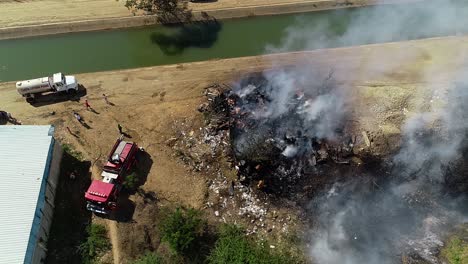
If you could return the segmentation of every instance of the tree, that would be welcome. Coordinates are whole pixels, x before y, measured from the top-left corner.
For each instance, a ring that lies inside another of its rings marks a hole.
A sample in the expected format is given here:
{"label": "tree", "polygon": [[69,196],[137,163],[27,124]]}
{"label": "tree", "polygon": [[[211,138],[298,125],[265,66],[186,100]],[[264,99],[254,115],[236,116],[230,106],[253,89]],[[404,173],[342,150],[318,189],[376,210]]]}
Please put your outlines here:
{"label": "tree", "polygon": [[92,263],[98,255],[102,253],[110,247],[110,243],[107,237],[107,232],[104,226],[97,224],[92,224],[87,227],[87,233],[88,237],[86,241],[82,243],[79,247],[79,251],[80,251],[83,257],[84,263]]}
{"label": "tree", "polygon": [[189,21],[192,17],[191,11],[187,9],[187,1],[183,0],[125,0],[125,6],[135,14],[138,11],[143,11],[150,14],[158,14],[158,20],[163,23],[174,22]]}

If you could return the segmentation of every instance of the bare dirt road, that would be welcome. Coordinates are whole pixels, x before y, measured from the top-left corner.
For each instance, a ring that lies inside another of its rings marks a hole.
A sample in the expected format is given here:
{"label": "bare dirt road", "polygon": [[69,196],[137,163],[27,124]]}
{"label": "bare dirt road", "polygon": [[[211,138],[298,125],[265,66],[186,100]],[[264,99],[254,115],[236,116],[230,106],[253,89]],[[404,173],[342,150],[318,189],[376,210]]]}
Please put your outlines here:
{"label": "bare dirt road", "polygon": [[[106,0],[0,0],[0,39],[81,31],[94,30],[101,30],[113,28],[141,26],[156,23],[156,18],[147,16],[142,17],[140,12],[135,17],[124,5],[124,1]],[[253,0],[249,1],[243,0],[220,0],[218,1],[194,1],[188,3],[188,8],[193,11],[194,17],[200,16],[200,12],[203,11],[216,18],[221,19],[262,15],[267,15],[304,12],[319,10],[368,5],[379,4],[412,2],[421,0],[320,0]]]}
{"label": "bare dirt road", "polygon": [[[132,16],[131,12],[123,6],[125,1],[107,0],[25,0],[21,1],[11,0],[0,0],[0,27],[4,27],[21,26],[35,24],[54,23],[78,20]],[[276,5],[284,3],[296,2],[299,3],[304,1],[294,0],[254,0],[250,1],[240,0],[221,0],[217,1],[210,1],[198,3],[194,2],[189,4],[190,9],[195,10],[201,10],[228,9],[252,6],[271,5]],[[323,0],[308,0],[311,2],[323,2]]]}
{"label": "bare dirt road", "polygon": [[[203,89],[214,83],[230,84],[247,73],[287,65],[298,64],[328,72],[333,69],[336,80],[349,85],[349,96],[353,96],[352,116],[357,128],[367,132],[370,138],[383,137],[379,142],[389,145],[399,136],[401,124],[411,113],[429,107],[434,89],[442,90],[451,85],[460,69],[468,59],[468,37],[451,37],[435,39],[345,48],[210,61],[109,72],[81,74],[76,77],[87,90],[86,96],[95,112],[85,110],[83,100],[58,102],[55,97],[45,98],[42,104],[34,106],[28,104],[15,91],[14,83],[0,83],[0,109],[10,112],[25,125],[52,124],[56,126],[56,137],[60,142],[69,144],[81,152],[85,158],[95,162],[96,171],[118,136],[117,123],[121,124],[134,141],[145,148],[149,157],[142,189],[148,192],[154,192],[159,200],[199,208],[203,206],[207,191],[206,176],[186,167],[166,141],[182,132],[174,126],[174,122],[185,122],[196,133],[203,123],[203,115],[195,110],[203,99]],[[140,211],[138,202],[130,201],[135,209],[136,223],[127,223],[127,229],[133,232],[117,232],[121,241],[126,241],[126,245],[120,247],[122,255],[115,254],[117,260],[127,260],[125,248],[138,247],[128,236],[139,236],[140,229],[132,227],[143,222],[145,217]],[[72,111],[78,111],[89,126],[85,127],[73,119]],[[112,105],[107,105],[102,98],[103,93],[107,94]],[[66,127],[70,128],[73,134],[68,133]],[[113,237],[113,243],[120,244]],[[375,146],[377,153],[380,146]]]}
{"label": "bare dirt road", "polygon": [[119,240],[119,236],[116,222],[114,221],[109,220],[107,221],[108,227],[108,233],[112,246],[112,252],[114,263],[115,264],[119,264],[121,263],[121,259],[120,252],[121,252]]}

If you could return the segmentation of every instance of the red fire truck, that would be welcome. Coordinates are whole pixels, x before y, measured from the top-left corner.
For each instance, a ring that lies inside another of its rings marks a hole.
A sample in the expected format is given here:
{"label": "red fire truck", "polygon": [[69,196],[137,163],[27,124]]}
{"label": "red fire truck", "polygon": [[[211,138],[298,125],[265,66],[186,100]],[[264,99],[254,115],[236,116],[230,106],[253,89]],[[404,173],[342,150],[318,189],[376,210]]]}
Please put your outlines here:
{"label": "red fire truck", "polygon": [[126,175],[136,163],[136,156],[138,152],[142,150],[142,149],[138,147],[136,143],[123,140],[123,136],[121,136],[114,145],[108,157],[103,169],[101,180],[93,180],[85,194],[85,198],[87,202],[87,209],[93,212],[106,215],[117,208],[117,202],[119,194],[122,188],[122,184]]}

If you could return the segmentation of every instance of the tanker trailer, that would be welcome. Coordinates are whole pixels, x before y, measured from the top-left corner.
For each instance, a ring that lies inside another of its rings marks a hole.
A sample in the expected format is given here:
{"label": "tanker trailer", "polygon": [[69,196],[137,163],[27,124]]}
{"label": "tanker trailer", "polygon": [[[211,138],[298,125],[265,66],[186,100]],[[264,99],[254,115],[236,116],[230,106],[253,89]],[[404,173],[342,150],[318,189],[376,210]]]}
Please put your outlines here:
{"label": "tanker trailer", "polygon": [[45,93],[53,93],[66,92],[70,94],[75,94],[78,90],[78,84],[74,76],[66,76],[61,73],[56,73],[49,77],[45,77],[17,82],[16,84],[16,88],[19,94],[26,98],[26,101],[30,103],[34,102],[35,98]]}

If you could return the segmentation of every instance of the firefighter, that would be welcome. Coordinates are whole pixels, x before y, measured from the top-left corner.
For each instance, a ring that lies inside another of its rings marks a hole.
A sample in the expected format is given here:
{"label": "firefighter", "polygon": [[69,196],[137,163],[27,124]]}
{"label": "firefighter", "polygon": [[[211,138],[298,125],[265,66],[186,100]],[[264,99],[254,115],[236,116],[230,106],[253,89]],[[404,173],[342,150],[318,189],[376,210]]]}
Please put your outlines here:
{"label": "firefighter", "polygon": [[88,111],[92,108],[91,107],[87,99],[85,99],[85,106]]}

